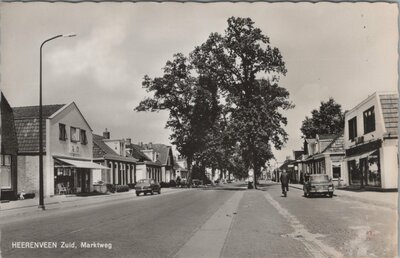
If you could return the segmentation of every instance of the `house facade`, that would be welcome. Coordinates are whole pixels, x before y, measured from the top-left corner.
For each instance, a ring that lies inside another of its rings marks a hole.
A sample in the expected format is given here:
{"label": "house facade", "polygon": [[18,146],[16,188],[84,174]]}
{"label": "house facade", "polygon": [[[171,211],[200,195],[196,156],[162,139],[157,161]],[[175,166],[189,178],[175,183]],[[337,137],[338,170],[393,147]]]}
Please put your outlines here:
{"label": "house facade", "polygon": [[304,146],[304,154],[302,162],[302,170],[304,174],[328,174],[332,179],[335,185],[341,185],[339,186],[347,185],[348,181],[347,175],[344,172],[344,161],[345,155],[343,134],[339,134],[337,135],[316,135],[316,138],[312,139],[305,139]]}
{"label": "house facade", "polygon": [[398,169],[398,93],[394,92],[376,92],[368,97],[352,109],[345,114],[345,129],[344,133],[346,158],[345,164],[347,168],[349,181],[349,185],[362,185],[368,187],[382,189],[398,189]]}
{"label": "house facade", "polygon": [[1,146],[1,154],[0,179],[1,186],[0,198],[2,200],[13,200],[17,198],[18,191],[18,187],[17,160],[18,144],[16,130],[15,128],[13,111],[3,93],[1,93],[0,105],[1,111],[1,124],[0,122],[1,130],[0,138]]}
{"label": "house facade", "polygon": [[111,184],[120,185],[136,184],[136,164],[138,160],[132,157],[126,155],[125,146],[125,140],[110,140],[110,133],[106,130],[103,134],[103,136],[93,134],[93,161],[110,169],[97,169],[93,171],[93,179],[94,185],[100,181]]}
{"label": "house facade", "polygon": [[131,142],[126,142],[125,148],[128,156],[137,159],[136,166],[136,180],[145,179],[153,179],[159,182],[163,181],[162,180],[162,165],[159,159],[159,155],[153,151],[142,152],[146,149],[143,147],[143,143],[139,143],[138,145],[130,143]]}
{"label": "house facade", "polygon": [[[50,196],[67,192],[73,193],[88,192],[93,191],[93,178],[92,169],[106,168],[92,162],[93,154],[93,141],[92,130],[75,103],[73,102],[66,105],[47,105],[43,106],[43,138],[44,154],[43,158],[44,192],[44,196]],[[38,119],[39,109],[38,105],[28,107],[17,107],[13,108],[16,129],[18,142],[18,171],[18,191],[38,193],[39,189],[39,123]]]}

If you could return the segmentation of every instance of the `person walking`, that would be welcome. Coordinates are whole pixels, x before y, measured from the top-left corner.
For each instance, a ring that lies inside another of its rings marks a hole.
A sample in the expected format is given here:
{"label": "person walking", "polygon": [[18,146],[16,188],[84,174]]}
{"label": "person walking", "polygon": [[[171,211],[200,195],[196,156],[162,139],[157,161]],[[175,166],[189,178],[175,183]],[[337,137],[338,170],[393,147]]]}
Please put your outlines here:
{"label": "person walking", "polygon": [[286,192],[289,191],[289,174],[285,171],[287,170],[283,170],[283,172],[282,172],[280,177],[282,192],[282,193],[286,198]]}

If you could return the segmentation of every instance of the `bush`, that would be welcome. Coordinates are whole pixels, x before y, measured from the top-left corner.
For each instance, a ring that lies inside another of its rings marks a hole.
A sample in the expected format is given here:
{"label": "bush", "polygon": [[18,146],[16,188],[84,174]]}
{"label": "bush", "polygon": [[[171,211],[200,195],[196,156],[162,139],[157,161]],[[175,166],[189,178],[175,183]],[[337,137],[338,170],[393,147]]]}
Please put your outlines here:
{"label": "bush", "polygon": [[106,184],[107,188],[107,191],[113,193],[116,191],[116,186],[113,184]]}
{"label": "bush", "polygon": [[161,182],[160,184],[161,188],[166,188],[170,187],[170,184],[166,182]]}
{"label": "bush", "polygon": [[128,183],[128,187],[131,189],[134,189],[135,185],[134,183],[130,183],[129,185]]}
{"label": "bush", "polygon": [[170,180],[169,185],[169,187],[176,187],[176,183],[175,180]]}
{"label": "bush", "polygon": [[130,190],[128,189],[130,189],[128,185],[117,185],[116,188],[116,192],[126,192]]}

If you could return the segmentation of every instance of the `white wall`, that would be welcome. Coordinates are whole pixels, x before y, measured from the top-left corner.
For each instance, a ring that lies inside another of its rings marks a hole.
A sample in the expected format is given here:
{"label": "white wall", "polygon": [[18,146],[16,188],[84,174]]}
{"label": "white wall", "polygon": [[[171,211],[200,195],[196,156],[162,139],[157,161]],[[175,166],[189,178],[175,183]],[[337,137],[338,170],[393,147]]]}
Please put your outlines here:
{"label": "white wall", "polygon": [[[367,142],[371,140],[375,140],[383,136],[386,131],[383,118],[379,99],[378,95],[374,94],[365,100],[351,110],[345,114],[345,124],[344,137],[345,149],[348,149],[356,144],[355,141],[349,141],[349,134],[348,121],[355,117],[357,122],[357,137],[364,136],[364,142]],[[372,107],[374,105],[375,119],[375,131],[365,134],[364,133],[364,125],[363,112],[367,110]]]}
{"label": "white wall", "polygon": [[[75,105],[72,103],[52,118],[46,119],[46,165],[44,168],[45,196],[49,196],[54,195],[54,161],[53,156],[60,156],[80,159],[84,159],[91,161],[93,157],[93,138],[91,129]],[[80,142],[71,142],[71,127],[79,128],[86,131],[87,144],[83,144]],[[67,140],[64,141],[59,139],[59,124],[61,123],[66,125]],[[74,151],[72,151],[72,147],[74,147]]]}
{"label": "white wall", "polygon": [[381,166],[382,186],[384,188],[397,188],[398,186],[398,156],[397,158],[398,152],[397,141],[393,144],[387,143],[382,147],[380,152],[381,158]]}

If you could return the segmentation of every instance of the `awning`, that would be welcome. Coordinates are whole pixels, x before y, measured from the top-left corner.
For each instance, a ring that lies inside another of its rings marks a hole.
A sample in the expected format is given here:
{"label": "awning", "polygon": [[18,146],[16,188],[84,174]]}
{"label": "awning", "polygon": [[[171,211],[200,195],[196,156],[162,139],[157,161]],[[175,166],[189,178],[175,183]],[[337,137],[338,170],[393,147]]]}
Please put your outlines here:
{"label": "awning", "polygon": [[78,168],[82,168],[97,169],[110,169],[110,168],[103,166],[99,164],[94,163],[90,161],[77,160],[65,159],[57,158],[57,160],[68,164]]}

